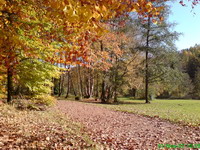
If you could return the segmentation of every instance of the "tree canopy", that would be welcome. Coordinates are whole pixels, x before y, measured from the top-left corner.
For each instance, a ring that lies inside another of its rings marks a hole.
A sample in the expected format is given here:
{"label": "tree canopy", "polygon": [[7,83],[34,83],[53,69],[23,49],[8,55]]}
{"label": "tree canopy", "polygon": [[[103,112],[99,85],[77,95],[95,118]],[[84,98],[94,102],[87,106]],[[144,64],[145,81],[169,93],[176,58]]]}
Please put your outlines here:
{"label": "tree canopy", "polygon": [[[114,39],[117,33],[109,33],[113,27],[114,28],[125,25],[125,20],[113,21],[113,19],[127,17],[132,12],[136,12],[139,18],[141,18],[145,22],[148,18],[152,18],[152,22],[155,24],[162,22],[165,16],[161,13],[164,9],[163,5],[156,5],[162,1],[155,1],[139,0],[135,1],[129,0],[62,0],[0,0],[0,68],[2,74],[0,78],[4,85],[7,80],[7,85],[8,101],[11,101],[11,96],[13,93],[13,85],[25,79],[22,74],[26,73],[30,77],[27,72],[23,69],[22,65],[37,68],[41,66],[40,63],[44,63],[46,68],[52,67],[48,70],[57,70],[53,67],[59,66],[61,70],[67,66],[76,65],[94,66],[99,63],[101,58],[101,63],[110,62],[110,54],[105,51],[107,50],[102,51],[101,43],[109,42],[113,36],[114,42],[109,46],[113,47],[113,52],[118,56],[122,55],[118,46],[121,41],[117,39]],[[100,46],[100,50],[95,50],[92,47],[98,46],[97,41],[99,41]],[[192,6],[196,5],[199,1],[195,0],[191,3]],[[50,83],[50,77],[48,83],[44,81],[43,86]],[[184,6],[184,0],[179,2]],[[43,75],[46,76],[45,74],[41,74],[41,79]],[[29,84],[29,89],[32,89]],[[104,70],[106,65],[104,64]]]}

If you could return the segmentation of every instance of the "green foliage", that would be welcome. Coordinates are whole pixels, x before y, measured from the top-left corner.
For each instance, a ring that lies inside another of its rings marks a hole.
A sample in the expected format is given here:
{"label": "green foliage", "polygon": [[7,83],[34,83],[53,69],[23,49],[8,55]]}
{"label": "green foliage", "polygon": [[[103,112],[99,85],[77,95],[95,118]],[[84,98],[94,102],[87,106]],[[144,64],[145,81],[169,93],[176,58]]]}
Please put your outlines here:
{"label": "green foliage", "polygon": [[182,68],[188,75],[191,81],[191,85],[194,87],[191,93],[193,98],[200,98],[200,76],[199,78],[200,74],[200,45],[195,45],[195,46],[188,49],[182,51],[181,54],[181,58]]}
{"label": "green foliage", "polygon": [[200,98],[200,68],[198,68],[198,69],[195,73],[194,83],[195,89],[194,88],[195,96],[198,98]]}
{"label": "green foliage", "polygon": [[178,77],[179,81],[178,79],[175,86],[174,84],[172,81],[171,85],[174,85],[174,87],[170,86],[165,86],[167,87],[169,92],[171,96],[171,98],[187,98],[187,97],[191,98],[191,96],[190,95],[194,87],[193,87],[190,77],[189,79],[189,75],[186,73],[180,73],[180,76]]}
{"label": "green foliage", "polygon": [[[141,37],[141,41],[138,45],[137,49],[145,56],[146,56],[145,60],[143,64],[144,67],[139,70],[140,77],[143,77],[144,81],[143,86],[138,87],[137,90],[139,92],[139,96],[143,96],[145,91],[144,87],[147,87],[148,95],[147,97],[154,97],[158,96],[164,92],[162,91],[169,90],[164,87],[167,85],[173,87],[174,90],[179,80],[179,76],[180,72],[175,65],[178,60],[176,56],[179,56],[176,52],[175,42],[180,34],[171,30],[174,26],[176,25],[167,21],[167,17],[169,16],[169,6],[161,1],[157,4],[158,6],[163,5],[164,9],[161,13],[165,18],[162,23],[157,24],[153,23],[152,18],[147,18],[149,19],[145,22],[143,24],[141,18],[134,22],[139,31]],[[146,92],[145,95],[146,98]],[[139,97],[142,98],[144,97]]]}
{"label": "green foliage", "polygon": [[41,60],[31,59],[22,62],[19,67],[19,73],[18,78],[19,76],[19,82],[23,87],[28,88],[31,95],[46,94],[50,94],[51,90],[52,85],[53,87],[52,78],[58,78],[60,73],[58,68],[50,63],[44,62]]}

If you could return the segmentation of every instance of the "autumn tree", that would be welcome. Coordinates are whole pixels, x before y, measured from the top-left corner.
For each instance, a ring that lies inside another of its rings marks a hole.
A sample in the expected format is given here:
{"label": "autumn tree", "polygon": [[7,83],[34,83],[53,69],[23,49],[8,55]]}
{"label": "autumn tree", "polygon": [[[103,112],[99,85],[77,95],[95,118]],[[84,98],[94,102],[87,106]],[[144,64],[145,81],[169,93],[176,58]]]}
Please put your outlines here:
{"label": "autumn tree", "polygon": [[[13,79],[17,79],[16,75],[20,72],[18,72],[17,67],[25,61],[33,59],[40,60],[40,61],[45,60],[53,54],[53,47],[47,43],[47,39],[43,37],[42,33],[46,33],[49,29],[49,25],[45,17],[45,10],[41,9],[38,5],[36,5],[30,1],[29,2],[23,1],[1,1],[1,7],[0,9],[1,13],[0,32],[1,32],[0,39],[1,44],[0,49],[1,49],[0,54],[0,64],[6,68],[7,82],[7,102],[11,102],[13,93]],[[37,13],[38,10],[41,13]]]}
{"label": "autumn tree", "polygon": [[34,0],[27,1],[21,0],[0,0],[0,50],[0,64],[6,68],[7,86],[7,101],[10,102],[13,91],[13,76],[17,75],[17,66],[28,59],[34,59],[47,62],[53,64],[61,64],[61,68],[64,65],[72,65],[77,63],[87,62],[88,60],[89,49],[87,49],[89,43],[88,38],[93,34],[97,37],[105,33],[106,29],[102,22],[134,11],[145,18],[147,13],[151,12],[151,16],[147,16],[160,20],[160,12],[163,7],[157,6],[155,2],[139,0],[135,1],[129,0],[117,0],[107,1],[98,0],[94,1],[78,0],[66,0],[62,1],[54,0],[46,0],[42,1]]}

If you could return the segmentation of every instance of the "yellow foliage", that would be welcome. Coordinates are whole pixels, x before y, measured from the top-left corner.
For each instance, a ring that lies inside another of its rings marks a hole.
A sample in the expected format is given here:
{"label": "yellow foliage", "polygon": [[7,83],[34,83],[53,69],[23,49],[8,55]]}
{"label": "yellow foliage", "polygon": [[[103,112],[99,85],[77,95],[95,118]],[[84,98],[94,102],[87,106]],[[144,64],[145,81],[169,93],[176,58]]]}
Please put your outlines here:
{"label": "yellow foliage", "polygon": [[56,103],[56,98],[49,95],[38,95],[34,97],[33,96],[33,100],[35,104],[39,104],[49,106],[55,105]]}
{"label": "yellow foliage", "polygon": [[1,94],[0,92],[0,99],[5,99],[6,97],[6,95],[5,94]]}

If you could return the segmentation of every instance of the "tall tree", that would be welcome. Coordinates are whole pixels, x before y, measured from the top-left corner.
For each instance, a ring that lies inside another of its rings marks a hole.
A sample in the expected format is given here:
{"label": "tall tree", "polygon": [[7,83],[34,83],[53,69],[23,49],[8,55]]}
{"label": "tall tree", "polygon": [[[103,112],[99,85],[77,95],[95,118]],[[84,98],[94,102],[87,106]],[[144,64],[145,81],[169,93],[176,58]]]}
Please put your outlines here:
{"label": "tall tree", "polygon": [[[169,9],[167,5],[166,5],[162,2],[163,3],[158,3],[155,5],[161,6],[165,6],[165,7],[161,13],[164,17],[162,22],[158,23],[151,17],[151,13],[148,14],[148,16],[147,20],[140,20],[139,25],[140,23],[141,39],[141,45],[137,48],[145,52],[145,101],[146,103],[150,103],[149,98],[150,98],[149,89],[149,84],[155,82],[154,80],[163,77],[167,74],[168,70],[165,68],[170,68],[166,62],[163,62],[168,58],[164,54],[169,51],[173,51],[175,50],[174,41],[177,39],[178,35],[176,32],[171,31],[171,28],[175,25],[167,22],[167,17],[169,13]],[[153,70],[151,69],[154,68]]]}
{"label": "tall tree", "polygon": [[[1,49],[0,54],[0,63],[6,67],[7,71],[7,102],[11,102],[12,98],[13,90],[13,77],[16,72],[16,67],[22,62],[27,59],[35,58],[39,58],[39,56],[42,56],[41,53],[46,54],[48,53],[48,48],[45,44],[46,42],[41,40],[38,30],[42,31],[43,29],[41,25],[44,21],[42,18],[44,15],[44,10],[40,9],[37,5],[32,4],[31,2],[25,1],[1,1],[2,4],[0,9],[1,13],[0,20],[0,40],[1,44],[0,49]],[[40,15],[35,12],[40,10]],[[45,46],[45,52],[44,49],[44,44]]]}

